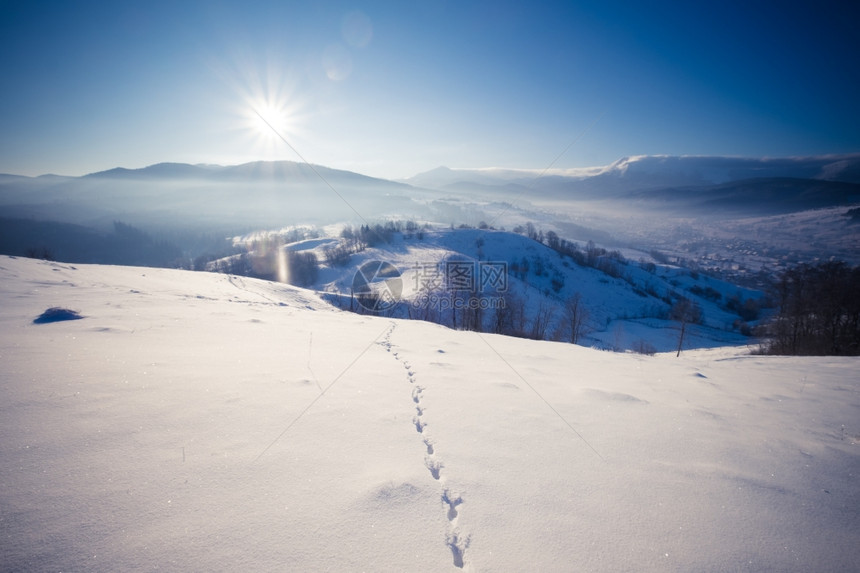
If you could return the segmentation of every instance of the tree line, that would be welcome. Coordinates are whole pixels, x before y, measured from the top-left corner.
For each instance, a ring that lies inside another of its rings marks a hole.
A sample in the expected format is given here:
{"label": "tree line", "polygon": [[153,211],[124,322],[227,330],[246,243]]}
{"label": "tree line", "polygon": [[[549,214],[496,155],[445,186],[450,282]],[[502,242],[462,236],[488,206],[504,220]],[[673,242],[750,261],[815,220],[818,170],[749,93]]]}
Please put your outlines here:
{"label": "tree line", "polygon": [[852,267],[840,261],[811,264],[802,264],[786,271],[780,276],[773,289],[778,308],[776,315],[757,332],[764,338],[761,351],[766,354],[797,355],[860,355],[860,267]]}
{"label": "tree line", "polygon": [[138,228],[120,221],[114,221],[110,231],[102,231],[79,225],[58,222],[0,218],[0,253],[17,256],[74,263],[114,264],[173,268],[181,266],[183,261],[183,251],[175,244],[162,238],[157,238]]}

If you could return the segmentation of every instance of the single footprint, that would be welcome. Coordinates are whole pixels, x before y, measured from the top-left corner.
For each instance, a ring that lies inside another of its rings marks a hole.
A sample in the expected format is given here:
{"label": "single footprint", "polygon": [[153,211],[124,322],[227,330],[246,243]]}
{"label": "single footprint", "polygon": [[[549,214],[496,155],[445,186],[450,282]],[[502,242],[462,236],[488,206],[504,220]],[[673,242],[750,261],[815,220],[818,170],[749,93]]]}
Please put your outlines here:
{"label": "single footprint", "polygon": [[458,515],[457,507],[464,502],[461,496],[453,497],[446,488],[442,495],[442,500],[448,507],[447,517],[449,521],[454,521]]}
{"label": "single footprint", "polygon": [[453,563],[455,567],[462,569],[464,566],[464,554],[469,545],[470,539],[468,536],[465,538],[461,538],[457,532],[447,535],[446,542],[447,546],[451,549],[453,557]]}
{"label": "single footprint", "polygon": [[426,423],[422,422],[417,416],[413,418],[413,422],[415,426],[418,433],[423,433],[424,428],[426,427]]}
{"label": "single footprint", "polygon": [[434,480],[439,480],[441,476],[441,470],[444,465],[439,461],[427,456],[425,459],[425,464]]}

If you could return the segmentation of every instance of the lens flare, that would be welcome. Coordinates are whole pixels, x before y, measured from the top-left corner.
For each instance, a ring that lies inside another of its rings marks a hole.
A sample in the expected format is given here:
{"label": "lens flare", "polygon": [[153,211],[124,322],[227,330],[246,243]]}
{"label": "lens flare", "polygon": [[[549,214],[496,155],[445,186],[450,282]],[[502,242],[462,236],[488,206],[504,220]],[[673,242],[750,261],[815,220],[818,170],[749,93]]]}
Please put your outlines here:
{"label": "lens flare", "polygon": [[278,247],[277,258],[277,280],[281,283],[289,283],[289,268],[287,260],[287,249],[282,245]]}

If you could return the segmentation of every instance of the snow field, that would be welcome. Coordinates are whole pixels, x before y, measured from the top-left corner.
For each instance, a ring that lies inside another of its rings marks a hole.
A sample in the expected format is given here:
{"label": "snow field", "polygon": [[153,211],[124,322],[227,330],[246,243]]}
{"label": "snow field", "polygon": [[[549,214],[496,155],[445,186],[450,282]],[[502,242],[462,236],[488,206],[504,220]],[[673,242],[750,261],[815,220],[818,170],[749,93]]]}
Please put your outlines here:
{"label": "snow field", "polygon": [[[283,285],[229,276],[155,269],[59,264],[4,257],[0,259],[0,567],[5,570],[92,570],[515,571],[848,571],[860,561],[860,438],[857,358],[746,357],[737,349],[714,349],[648,357],[446,329],[433,324],[359,316],[331,309],[310,292]],[[85,319],[35,325],[31,321],[52,305],[78,310]]]}

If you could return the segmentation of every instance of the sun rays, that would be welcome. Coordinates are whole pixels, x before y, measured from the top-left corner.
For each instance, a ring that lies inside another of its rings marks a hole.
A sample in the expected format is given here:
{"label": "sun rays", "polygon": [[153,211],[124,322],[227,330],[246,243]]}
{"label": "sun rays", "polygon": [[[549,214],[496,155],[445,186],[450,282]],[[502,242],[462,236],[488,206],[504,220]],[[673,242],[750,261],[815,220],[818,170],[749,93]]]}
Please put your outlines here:
{"label": "sun rays", "polygon": [[284,140],[302,142],[305,136],[304,128],[311,110],[308,96],[299,77],[292,72],[292,68],[273,56],[267,58],[253,57],[249,55],[234,54],[231,58],[219,61],[213,66],[233,94],[226,103],[232,117],[231,136],[237,155],[250,159],[269,160],[292,159],[289,148],[284,146]]}

